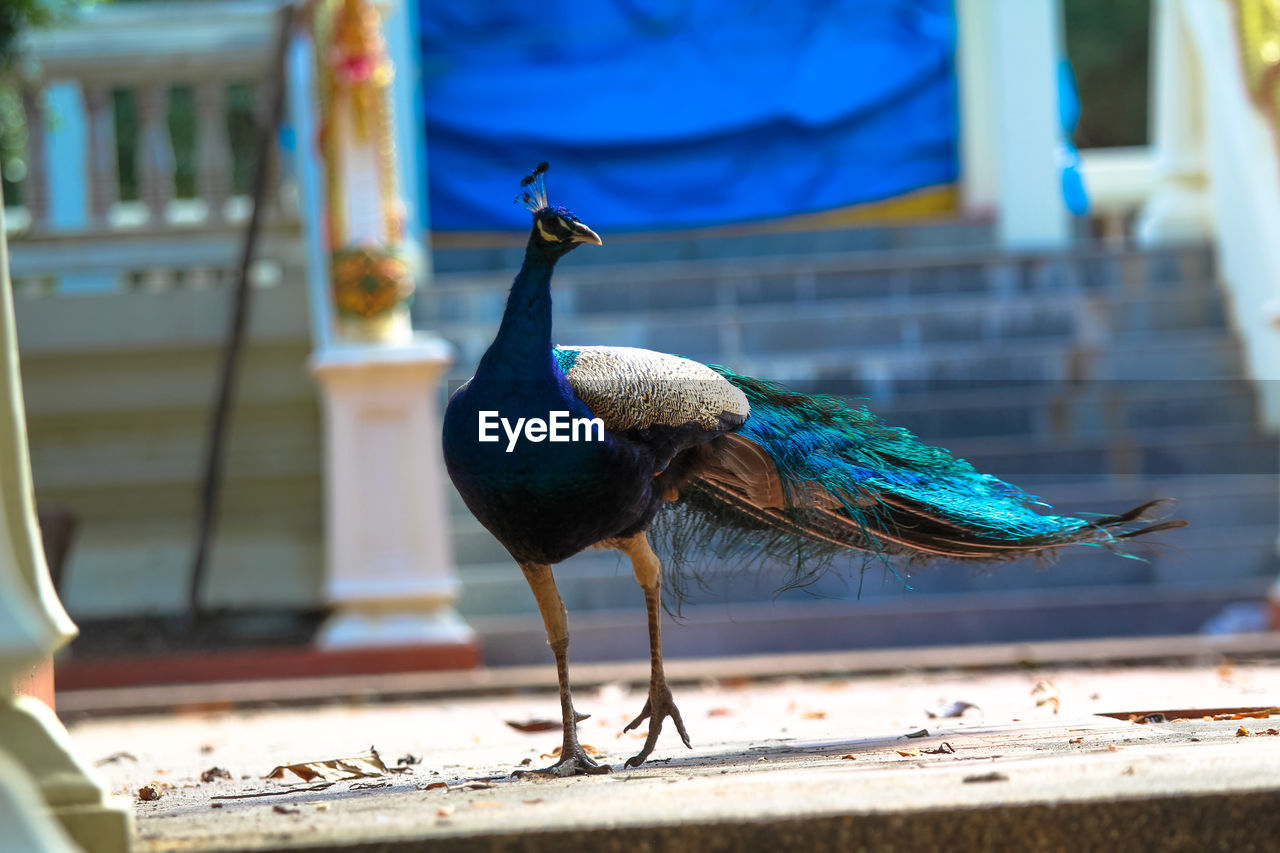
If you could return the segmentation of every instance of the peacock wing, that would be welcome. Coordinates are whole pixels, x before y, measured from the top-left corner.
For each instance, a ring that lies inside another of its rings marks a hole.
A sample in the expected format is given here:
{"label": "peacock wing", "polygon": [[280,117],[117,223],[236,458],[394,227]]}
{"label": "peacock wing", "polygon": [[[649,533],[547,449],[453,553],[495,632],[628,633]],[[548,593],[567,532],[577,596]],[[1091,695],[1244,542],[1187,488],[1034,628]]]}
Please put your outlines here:
{"label": "peacock wing", "polygon": [[717,372],[698,362],[683,357],[630,347],[586,346],[582,347],[555,347],[554,354],[573,391],[612,432],[646,431],[653,428],[692,429],[707,435],[716,435],[735,428],[745,422],[750,410],[745,394]]}

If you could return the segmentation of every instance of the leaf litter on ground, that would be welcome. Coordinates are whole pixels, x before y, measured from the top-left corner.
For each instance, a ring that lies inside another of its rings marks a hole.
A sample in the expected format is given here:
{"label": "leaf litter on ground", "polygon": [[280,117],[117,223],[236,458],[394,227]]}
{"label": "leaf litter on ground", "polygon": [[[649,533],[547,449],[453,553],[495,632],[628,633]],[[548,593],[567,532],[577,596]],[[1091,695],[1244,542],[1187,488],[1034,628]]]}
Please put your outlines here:
{"label": "leaf litter on ground", "polygon": [[333,781],[384,776],[394,773],[409,772],[410,766],[398,766],[391,769],[383,762],[375,748],[371,746],[368,751],[362,755],[281,765],[276,767],[266,775],[266,779],[284,779],[288,772],[305,782],[316,780]]}
{"label": "leaf litter on ground", "polygon": [[510,727],[518,731],[525,733],[537,733],[555,730],[559,730],[562,725],[560,721],[555,721],[544,719],[531,719],[523,722],[519,721],[507,720],[503,721]]}

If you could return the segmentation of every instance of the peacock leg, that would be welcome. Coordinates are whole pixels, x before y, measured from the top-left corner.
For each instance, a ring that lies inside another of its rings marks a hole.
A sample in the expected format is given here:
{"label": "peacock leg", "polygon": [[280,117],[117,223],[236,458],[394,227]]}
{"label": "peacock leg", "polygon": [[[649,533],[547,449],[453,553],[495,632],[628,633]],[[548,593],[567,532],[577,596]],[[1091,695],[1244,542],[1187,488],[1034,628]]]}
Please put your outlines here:
{"label": "peacock leg", "polygon": [[599,765],[588,756],[579,743],[577,735],[577,722],[587,718],[574,710],[569,684],[567,654],[569,639],[566,609],[558,592],[550,565],[534,563],[521,563],[520,565],[536,599],[544,624],[548,639],[555,656],[559,686],[563,726],[563,737],[560,760],[556,764],[538,771],[559,776],[608,773],[610,769],[608,765]]}
{"label": "peacock leg", "polygon": [[691,748],[691,744],[680,714],[665,679],[661,647],[661,563],[649,544],[646,534],[642,532],[629,539],[617,541],[616,547],[628,556],[632,563],[636,578],[644,593],[647,613],[651,660],[651,674],[649,696],[640,714],[625,727],[624,731],[631,731],[647,718],[649,722],[648,736],[640,752],[626,761],[625,767],[636,767],[643,763],[652,752],[660,735],[664,719],[672,718],[685,746]]}

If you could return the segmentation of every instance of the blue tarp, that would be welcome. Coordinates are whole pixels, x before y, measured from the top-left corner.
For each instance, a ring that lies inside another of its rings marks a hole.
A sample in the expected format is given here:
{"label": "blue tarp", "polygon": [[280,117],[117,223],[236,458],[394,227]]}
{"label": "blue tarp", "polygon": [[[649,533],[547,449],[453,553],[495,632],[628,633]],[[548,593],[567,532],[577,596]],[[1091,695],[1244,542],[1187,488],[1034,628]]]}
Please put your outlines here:
{"label": "blue tarp", "polygon": [[520,178],[541,159],[552,163],[548,178],[551,201],[568,205],[598,231],[650,229],[757,220],[878,200],[954,181],[958,173],[956,88],[953,62],[955,27],[950,0],[419,0],[431,228],[446,231],[524,228],[529,214],[512,203]]}

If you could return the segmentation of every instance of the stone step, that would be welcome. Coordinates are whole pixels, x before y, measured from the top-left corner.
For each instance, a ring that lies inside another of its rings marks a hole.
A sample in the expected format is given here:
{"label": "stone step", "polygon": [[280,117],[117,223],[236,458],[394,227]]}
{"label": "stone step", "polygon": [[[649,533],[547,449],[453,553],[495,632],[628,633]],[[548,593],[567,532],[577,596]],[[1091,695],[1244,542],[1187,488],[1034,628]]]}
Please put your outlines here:
{"label": "stone step", "polygon": [[[820,290],[813,282],[795,285],[801,292],[783,300],[752,299],[753,279],[740,278],[662,283],[648,286],[612,281],[606,286],[585,287],[557,279],[554,303],[557,339],[577,343],[607,343],[673,349],[688,348],[680,339],[719,341],[724,326],[731,326],[735,344],[726,351],[753,351],[751,341],[740,338],[773,330],[775,338],[798,324],[842,346],[856,340],[867,344],[895,342],[916,346],[963,337],[999,339],[1037,334],[1086,334],[1091,338],[1224,326],[1222,295],[1211,279],[1190,279],[1165,285],[1157,292],[1122,287],[1095,294],[1079,286],[1027,291],[976,288],[934,293],[887,287],[861,293],[855,288]],[[491,339],[505,304],[508,281],[472,282],[425,291],[418,300],[419,320],[463,344],[462,364],[470,365]],[[636,337],[638,326],[673,327],[674,332],[647,342]]]}
{"label": "stone step", "polygon": [[[1280,570],[1276,557],[1277,520],[1280,516],[1280,491],[1273,475],[1241,475],[1232,477],[1192,478],[1163,482],[1137,481],[1066,485],[1045,492],[1059,515],[1116,512],[1161,496],[1176,499],[1162,514],[1190,521],[1186,529],[1158,534],[1154,542],[1137,540],[1126,547],[1141,559],[1124,559],[1099,548],[1076,548],[1061,552],[1057,565],[1039,566],[1032,560],[988,569],[960,564],[917,569],[907,580],[884,565],[871,563],[865,576],[858,570],[858,558],[842,559],[843,570],[830,573],[808,589],[779,594],[791,569],[765,566],[735,568],[709,557],[695,561],[705,589],[693,580],[683,585],[690,602],[728,602],[808,599],[813,595],[833,597],[900,595],[910,589],[942,594],[994,588],[1006,589],[1090,585],[1162,583],[1178,586],[1215,586],[1233,579],[1266,578]],[[638,599],[629,564],[614,552],[585,552],[555,569],[563,597],[578,607],[627,606]],[[459,565],[465,591],[463,609],[468,613],[523,612],[533,607],[523,579],[505,553],[494,543],[491,562]],[[472,530],[480,540],[488,535],[471,520]]]}
{"label": "stone step", "polygon": [[[1199,524],[1209,525],[1267,523],[1280,520],[1280,479],[1272,472],[1261,471],[1249,474],[1165,478],[1081,476],[1054,481],[1036,479],[1036,492],[1062,514],[1085,512],[1113,511],[1157,498],[1172,498],[1175,502],[1176,515],[1190,517],[1187,513],[1192,513]],[[469,533],[484,532],[462,501],[456,490],[449,486],[447,494],[453,529]],[[508,559],[504,553],[500,559]]]}
{"label": "stone step", "polygon": [[[925,443],[954,449],[956,442],[1000,438],[1004,447],[1041,447],[1045,439],[1055,442],[1109,439],[1126,447],[1153,430],[1161,432],[1179,428],[1195,429],[1199,435],[1208,428],[1227,429],[1233,436],[1252,437],[1258,420],[1255,390],[1247,381],[1200,382],[1173,380],[1162,382],[1091,383],[1083,386],[1018,385],[953,392],[913,392],[879,403],[880,394],[873,394],[870,408],[884,423],[908,429]],[[802,390],[814,393],[844,393],[852,383],[797,383]],[[858,398],[858,393],[847,393],[845,397]],[[871,383],[860,383],[859,391]]]}
{"label": "stone step", "polygon": [[[907,297],[967,293],[1007,296],[1082,290],[1115,293],[1159,292],[1185,285],[1209,290],[1218,279],[1213,250],[1206,246],[1187,246],[1145,250],[1118,250],[1086,246],[1062,252],[1009,254],[983,248],[911,253],[805,253],[767,257],[748,254],[705,260],[659,260],[628,262],[599,253],[574,252],[558,265],[553,285],[557,292],[582,292],[582,310],[652,309],[715,304],[726,297],[726,285],[745,304],[788,302],[807,299]],[[452,313],[478,294],[505,293],[521,263],[522,252],[512,254],[510,263],[496,269],[438,274],[416,300],[422,316],[451,320],[466,317]]]}
{"label": "stone step", "polygon": [[[851,319],[833,316],[736,318],[731,322],[691,315],[658,323],[649,318],[606,322],[570,320],[557,324],[557,339],[570,344],[632,346],[676,353],[707,363],[724,364],[743,374],[790,383],[808,383],[816,380],[870,383],[877,397],[904,383],[929,383],[928,390],[1017,382],[1119,380],[1237,379],[1242,375],[1239,347],[1220,318],[1198,319],[1199,311],[1186,309],[1186,328],[1157,331],[1149,327],[1150,314],[1127,313],[1125,323],[1148,327],[1110,332],[1090,317],[1084,303],[1044,310],[1034,305],[994,309],[979,302],[940,313],[899,313]],[[454,385],[469,377],[495,332],[491,324],[454,324],[443,331],[459,350],[449,377]]]}
{"label": "stone step", "polygon": [[[1051,504],[1056,514],[1070,515],[1117,512],[1157,498],[1173,499],[1169,514],[1191,521],[1198,528],[1274,524],[1280,519],[1279,484],[1275,478],[1275,442],[1267,439],[1241,451],[1247,457],[1253,453],[1260,463],[1268,452],[1273,459],[1269,468],[1262,463],[1234,473],[1212,471],[1195,476],[1139,477],[1102,477],[1071,468],[1013,476],[999,468],[1009,462],[1007,457],[992,465],[981,465],[982,459],[969,456],[979,470],[991,471]],[[502,546],[470,514],[455,495],[450,533],[458,566],[509,564],[510,557]]]}
{"label": "stone step", "polygon": [[[732,362],[733,369],[742,374],[788,383],[819,381],[876,382],[889,389],[906,383],[913,391],[981,388],[999,385],[1102,381],[1238,380],[1243,374],[1239,344],[1231,337],[1220,333],[1191,332],[1167,339],[1116,340],[1095,348],[1072,341],[1013,341],[996,345],[972,342],[937,344],[926,349],[859,347],[791,350],[786,352],[744,354]],[[689,357],[714,363],[721,353],[711,347],[702,352],[686,352]]]}
{"label": "stone step", "polygon": [[[990,223],[953,219],[839,229],[801,230],[771,233],[758,228],[744,227],[663,233],[621,233],[604,235],[608,251],[579,251],[570,256],[575,266],[662,263],[820,254],[953,251],[993,246],[993,232]],[[432,247],[432,262],[437,275],[464,271],[517,269],[522,261],[527,239],[526,233],[514,233],[489,245],[460,245],[461,241],[442,235]]]}
{"label": "stone step", "polygon": [[[832,600],[743,604],[735,607],[692,607],[681,620],[666,619],[663,628],[664,655],[669,659],[692,657],[915,646],[1026,642],[1046,639],[1191,635],[1229,603],[1259,599],[1266,585],[1257,581],[1211,589],[1179,589],[1145,585],[990,591],[970,595],[908,593],[878,601]],[[637,605],[601,612],[570,614],[571,659],[577,662],[645,659],[648,653],[644,609]],[[488,665],[542,665],[550,659],[540,619],[533,613],[474,617],[470,621],[481,637]]]}
{"label": "stone step", "polygon": [[888,424],[905,427],[924,440],[945,446],[958,438],[1093,435],[1151,428],[1225,426],[1251,428],[1257,423],[1257,404],[1254,386],[1246,380],[1207,382],[1171,380],[1163,382],[1123,382],[1089,383],[1082,386],[1025,386],[997,387],[964,392],[917,392],[896,388],[897,394],[887,401],[864,381],[859,388],[849,388],[850,383],[817,383],[804,391],[836,393],[849,397],[871,397],[870,408]]}
{"label": "stone step", "polygon": [[950,448],[954,454],[971,462],[977,469],[1017,483],[1027,481],[1031,477],[1041,484],[1099,475],[1174,477],[1209,475],[1251,474],[1280,471],[1280,447],[1274,438],[1251,430],[1237,430],[1212,427],[1205,429],[1147,430],[1093,440],[1089,437],[1058,440],[1044,435],[1020,447],[1005,438],[953,441]]}
{"label": "stone step", "polygon": [[[910,602],[920,596],[955,596],[1114,587],[1215,590],[1246,582],[1266,586],[1280,571],[1276,553],[1275,524],[1202,530],[1193,541],[1191,529],[1161,533],[1156,544],[1129,543],[1129,559],[1099,548],[1072,548],[1048,563],[1029,560],[992,566],[975,566],[942,562],[910,571],[894,570],[874,562],[865,567],[856,557],[840,562],[806,588],[779,592],[792,577],[789,567],[765,566],[739,570],[705,568],[696,578],[667,576],[668,605],[690,620],[708,613],[731,617],[736,607],[773,604],[795,607],[825,601],[848,601],[870,606]],[[643,614],[643,598],[626,561],[583,554],[556,567],[557,584],[573,623],[575,613],[633,609]],[[525,580],[513,563],[463,575],[463,595],[458,609],[471,623],[505,616],[536,616],[537,609]],[[677,588],[684,594],[677,602],[670,593]]]}

